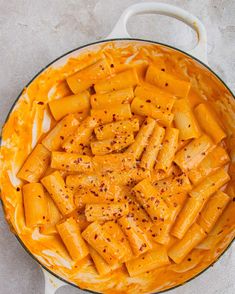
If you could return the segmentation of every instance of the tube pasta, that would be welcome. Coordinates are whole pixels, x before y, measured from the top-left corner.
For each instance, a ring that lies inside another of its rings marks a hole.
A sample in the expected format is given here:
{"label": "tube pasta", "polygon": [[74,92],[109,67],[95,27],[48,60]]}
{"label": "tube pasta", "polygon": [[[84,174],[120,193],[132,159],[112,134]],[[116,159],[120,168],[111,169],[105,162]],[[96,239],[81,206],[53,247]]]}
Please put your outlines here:
{"label": "tube pasta", "polygon": [[166,111],[171,111],[176,99],[173,95],[161,89],[150,84],[145,83],[145,84],[136,87],[134,92],[135,96],[140,98],[144,100],[145,102],[154,104],[157,108]]}
{"label": "tube pasta", "polygon": [[230,201],[230,197],[226,194],[220,191],[219,190],[216,194],[211,197],[205,206],[201,213],[197,222],[204,230],[205,232],[209,233],[212,229],[218,219],[229,202]]}
{"label": "tube pasta", "polygon": [[205,157],[212,149],[214,146],[212,141],[208,136],[204,135],[202,135],[202,136],[192,141],[182,149],[180,150],[176,153],[174,161],[182,170],[186,172],[194,168],[196,168]]}
{"label": "tube pasta", "polygon": [[235,226],[234,222],[235,208],[235,202],[231,201],[227,206],[222,215],[217,222],[206,238],[199,244],[195,247],[203,250],[209,250],[214,249],[217,244],[222,240],[224,239],[226,235],[231,234],[233,239],[234,237],[234,230]]}
{"label": "tube pasta", "polygon": [[132,250],[135,256],[138,256],[143,253],[148,251],[148,250],[152,248],[151,242],[150,241],[147,236],[137,225],[133,219],[133,218],[127,215],[128,216],[124,216],[119,219],[118,218],[118,223],[120,226],[123,232],[127,238],[130,244]]}
{"label": "tube pasta", "polygon": [[132,277],[142,274],[145,272],[167,265],[170,263],[167,253],[166,248],[162,246],[158,245],[154,249],[143,254],[138,257],[126,262],[126,266],[129,274]]}
{"label": "tube pasta", "polygon": [[79,125],[79,121],[77,119],[75,114],[69,114],[56,125],[46,136],[42,141],[42,143],[48,150],[53,151],[60,149],[64,141],[65,140],[71,135],[72,135],[78,126]]}
{"label": "tube pasta", "polygon": [[202,227],[195,223],[188,231],[182,240],[178,241],[177,243],[172,246],[168,252],[168,256],[177,264],[181,262],[193,248],[199,244],[206,236],[206,234],[203,229]]}
{"label": "tube pasta", "polygon": [[197,106],[194,111],[197,119],[201,128],[212,138],[215,143],[216,144],[217,144],[223,139],[227,136],[226,135],[225,133],[218,123],[210,110],[208,105],[202,103]]}
{"label": "tube pasta", "polygon": [[162,143],[165,133],[165,129],[157,125],[156,125],[150,138],[147,146],[142,156],[140,166],[143,168],[151,170],[153,169],[154,165]]}
{"label": "tube pasta", "polygon": [[82,235],[85,240],[100,254],[107,263],[111,265],[116,263],[124,257],[124,253],[121,249],[120,244],[115,238],[104,229],[102,227],[99,223],[95,222],[94,222],[88,226],[83,232]]}
{"label": "tube pasta", "polygon": [[89,143],[92,133],[97,124],[97,120],[94,118],[89,116],[84,120],[76,130],[75,133],[74,133],[67,137],[67,138],[62,145],[62,148],[67,152],[74,153],[72,152],[77,153],[79,149]]}
{"label": "tube pasta", "polygon": [[62,216],[54,202],[46,190],[44,188],[44,194],[46,198],[47,204],[48,217],[47,218],[47,223],[40,225],[40,233],[47,235],[56,234],[57,234],[56,226],[55,225],[61,220]]}
{"label": "tube pasta", "polygon": [[163,219],[163,220],[168,218],[170,212],[168,207],[164,200],[159,196],[156,190],[149,181],[148,179],[145,179],[140,182],[133,188],[137,201],[141,204],[153,221],[155,221],[159,219]]}
{"label": "tube pasta", "polygon": [[96,155],[104,155],[110,153],[114,151],[119,151],[127,147],[135,141],[134,138],[133,134],[129,134],[125,135],[120,135],[119,137],[112,139],[108,139],[100,141],[91,142],[91,149],[93,154]]}
{"label": "tube pasta", "polygon": [[135,138],[135,140],[133,144],[128,148],[126,152],[134,155],[135,158],[138,159],[140,158],[143,151],[147,144],[149,138],[156,124],[155,120],[154,120],[151,118],[147,118],[145,122],[144,122]]}
{"label": "tube pasta", "polygon": [[128,103],[133,99],[134,95],[133,89],[134,88],[131,87],[127,88],[102,94],[95,94],[91,96],[91,105],[93,109],[102,109],[108,107],[112,107],[115,105],[123,104]]}
{"label": "tube pasta", "polygon": [[179,130],[174,128],[167,128],[165,134],[162,145],[162,147],[159,151],[157,158],[157,162],[155,166],[156,171],[157,170],[159,169],[164,171],[167,172],[170,167],[172,163],[177,149],[178,143]]}
{"label": "tube pasta", "polygon": [[216,171],[216,170],[224,165],[229,162],[230,159],[227,153],[222,147],[218,146],[216,146],[200,163],[196,168],[189,171],[189,177],[193,184],[197,184],[207,176],[212,173]]}
{"label": "tube pasta", "polygon": [[193,189],[190,191],[190,195],[193,197],[199,198],[200,197],[206,198],[214,193],[220,188],[227,183],[230,179],[230,177],[226,171],[222,168],[220,168],[214,173],[210,175],[198,185]]}
{"label": "tube pasta", "polygon": [[100,94],[109,92],[117,90],[123,89],[134,86],[139,83],[138,75],[137,74],[135,69],[129,69],[131,70],[124,71],[113,76],[108,79],[100,81],[97,83],[96,83],[94,87],[96,92]]}
{"label": "tube pasta", "polygon": [[89,222],[96,221],[101,222],[103,221],[114,220],[123,216],[124,215],[128,214],[129,210],[128,204],[124,203],[117,203],[109,204],[104,203],[100,204],[86,204],[85,210],[85,214],[87,219]]}
{"label": "tube pasta", "polygon": [[104,276],[120,267],[121,265],[122,264],[117,262],[117,263],[112,265],[108,264],[103,258],[93,247],[89,246],[88,245],[89,251],[89,252],[94,263],[97,271],[100,274],[98,275]]}
{"label": "tube pasta", "polygon": [[90,96],[88,91],[85,91],[85,92],[78,94],[65,97],[58,99],[53,100],[49,102],[49,107],[51,112],[53,116],[57,121],[69,114],[74,113],[81,112],[89,110],[90,106]]}
{"label": "tube pasta", "polygon": [[43,146],[42,144],[38,144],[29,155],[20,170],[17,175],[20,178],[29,182],[38,182],[42,176],[43,176],[47,169],[49,165],[50,161],[50,151]]}
{"label": "tube pasta", "polygon": [[174,115],[169,111],[165,111],[151,103],[147,102],[142,99],[138,97],[135,97],[132,102],[131,105],[131,111],[135,114],[143,116],[148,116],[154,119],[158,122],[164,126],[170,126],[173,120]]}
{"label": "tube pasta", "polygon": [[197,199],[198,198],[189,197],[180,213],[177,218],[173,228],[171,231],[171,234],[179,239],[182,239],[187,231],[196,220],[199,214],[202,209],[205,202],[209,197],[207,199],[203,198]]}
{"label": "tube pasta", "polygon": [[161,219],[157,220],[151,228],[150,230],[151,236],[155,242],[162,244],[166,246],[170,246],[172,239],[172,235],[171,237],[170,232],[173,226],[175,221],[183,206],[187,197],[187,194],[182,192],[171,196],[166,198],[166,204],[167,202],[169,209],[170,207],[170,214],[169,218],[165,220],[161,220]]}
{"label": "tube pasta", "polygon": [[177,79],[173,76],[169,74],[164,71],[162,71],[152,65],[150,65],[147,70],[145,80],[149,83],[159,87],[177,96],[182,98],[186,98],[188,95],[191,86],[189,82]]}
{"label": "tube pasta", "polygon": [[55,169],[68,171],[71,172],[90,172],[93,170],[92,159],[91,157],[85,155],[81,155],[73,153],[70,153],[55,151],[52,152],[51,161],[51,167]]}
{"label": "tube pasta", "polygon": [[67,189],[65,185],[64,181],[62,177],[58,171],[55,171],[55,172],[45,177],[41,180],[42,183],[49,193],[63,216],[71,212],[75,209],[75,206],[72,193],[71,190]]}
{"label": "tube pasta", "polygon": [[152,181],[155,187],[156,193],[165,199],[172,196],[172,195],[176,195],[183,192],[185,193],[189,192],[192,188],[192,186],[187,175],[185,173],[181,173],[178,175],[173,175],[164,179],[156,181]]}
{"label": "tube pasta", "polygon": [[23,199],[25,216],[26,224],[27,227],[33,227],[39,225],[45,224],[48,220],[47,198],[45,197],[43,186],[39,183],[30,183],[23,186]]}
{"label": "tube pasta", "polygon": [[121,262],[125,262],[133,258],[133,253],[132,251],[129,243],[119,224],[115,221],[106,221],[102,226],[102,228],[115,238],[121,245],[123,253],[123,257],[121,260]]}
{"label": "tube pasta", "polygon": [[69,217],[71,218],[68,218],[64,221],[56,225],[56,227],[60,236],[64,243],[69,253],[73,260],[78,261],[82,259],[88,255],[89,253],[87,246],[84,240],[81,235],[80,229],[77,223],[74,219],[75,218]]}
{"label": "tube pasta", "polygon": [[97,139],[100,140],[108,139],[117,137],[118,135],[129,134],[135,132],[139,130],[139,122],[137,118],[133,119],[132,119],[121,121],[119,121],[111,123],[105,125],[97,126],[94,130],[95,134]]}
{"label": "tube pasta", "polygon": [[104,78],[110,75],[111,73],[110,67],[106,59],[102,58],[96,62],[72,75],[67,78],[66,80],[72,92],[76,94],[77,93],[81,92],[89,88],[90,87],[99,80]]}
{"label": "tube pasta", "polygon": [[109,180],[112,181],[117,184],[122,185],[132,186],[136,184],[137,182],[150,177],[150,171],[141,169],[139,168],[134,168],[127,171],[119,172],[114,172],[109,175]]}
{"label": "tube pasta", "polygon": [[117,121],[129,119],[132,117],[130,105],[128,104],[121,104],[114,107],[107,108],[101,109],[92,109],[91,112],[91,116],[92,116],[97,119],[98,122],[101,123],[106,124],[104,123],[109,123]]}
{"label": "tube pasta", "polygon": [[191,108],[188,100],[186,99],[178,99],[174,104],[173,110],[174,114],[174,121],[175,125],[179,130],[179,139],[182,140],[186,140],[194,138],[198,138],[200,135],[200,131],[198,125]]}
{"label": "tube pasta", "polygon": [[171,234],[180,239],[183,237],[189,228],[196,220],[203,207],[208,200],[210,196],[214,193],[227,182],[229,181],[229,177],[227,173],[222,169],[220,169],[214,174],[208,177],[191,191],[189,193],[191,197],[188,200],[179,215],[177,219]]}
{"label": "tube pasta", "polygon": [[95,171],[105,172],[119,170],[123,171],[126,170],[132,169],[136,167],[136,162],[135,158],[133,154],[121,153],[114,153],[116,154],[101,155],[97,155],[93,157],[93,162]]}
{"label": "tube pasta", "polygon": [[74,200],[77,208],[81,209],[87,204],[93,204],[110,203],[117,202],[118,199],[119,201],[120,188],[117,186],[113,185],[109,185],[102,183],[98,186],[86,187],[81,187],[83,188],[77,190],[74,196]]}
{"label": "tube pasta", "polygon": [[[153,224],[150,218],[146,212],[139,203],[138,203],[133,199],[128,199],[129,211],[128,218],[132,218],[132,220],[136,225],[138,227],[144,232],[149,231]],[[137,216],[138,213],[138,218]]]}

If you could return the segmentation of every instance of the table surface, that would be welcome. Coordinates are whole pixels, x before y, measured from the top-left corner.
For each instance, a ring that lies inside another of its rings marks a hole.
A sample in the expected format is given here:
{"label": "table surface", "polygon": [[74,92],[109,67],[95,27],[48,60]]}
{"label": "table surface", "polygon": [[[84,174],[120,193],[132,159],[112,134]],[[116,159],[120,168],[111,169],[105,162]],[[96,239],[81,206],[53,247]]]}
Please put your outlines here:
{"label": "table surface", "polygon": [[[108,35],[121,13],[127,6],[140,1],[124,0],[119,1],[111,0],[38,0],[0,0],[0,56],[1,60],[0,73],[0,125],[1,127],[11,106],[24,85],[43,67],[57,57],[74,48],[87,43],[102,39]],[[234,93],[235,91],[235,22],[234,18],[235,12],[235,0],[163,0],[160,2],[175,4],[182,8],[186,9],[201,19],[207,28],[208,36],[208,57],[210,66],[227,84]],[[0,293],[9,294],[44,294],[44,284],[43,275],[40,268],[22,248],[10,231],[4,219],[2,209],[0,212]],[[192,47],[196,41],[196,36],[190,28],[178,21],[164,16],[146,15],[133,17],[128,24],[128,29],[133,37],[155,40],[175,46],[185,50]],[[235,293],[235,255],[230,248],[219,261],[202,275],[180,288],[167,292],[173,294],[196,294],[200,293],[207,294],[230,294]],[[70,286],[65,286],[57,291],[58,294],[86,293]]]}

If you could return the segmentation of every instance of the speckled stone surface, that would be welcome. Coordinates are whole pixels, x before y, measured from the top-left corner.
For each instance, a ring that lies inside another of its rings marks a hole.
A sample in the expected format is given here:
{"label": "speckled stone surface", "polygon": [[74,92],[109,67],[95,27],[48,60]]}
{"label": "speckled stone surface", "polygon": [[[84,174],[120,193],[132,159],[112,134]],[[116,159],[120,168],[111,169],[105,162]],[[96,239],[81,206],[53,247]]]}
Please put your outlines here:
{"label": "speckled stone surface", "polygon": [[[126,0],[40,0],[0,0],[0,121],[1,127],[12,104],[23,87],[41,68],[57,57],[74,48],[87,43],[102,39],[108,35],[121,13],[127,6],[140,1]],[[235,93],[235,0],[164,0],[160,2],[175,4],[193,13],[203,21],[207,29],[208,35],[208,57],[210,65]],[[39,266],[22,248],[15,238],[10,232],[4,219],[2,210],[0,210],[0,294],[44,294],[44,284],[43,275]],[[195,36],[192,30],[183,24],[167,17],[154,15],[142,16],[134,16],[128,24],[128,29],[131,35],[135,37],[155,40],[185,49],[192,47],[196,40]],[[235,294],[235,254],[233,245],[224,255],[216,264],[202,275],[184,286],[168,292],[172,294]],[[66,286],[58,289],[57,294],[65,294],[86,293],[70,286]]]}

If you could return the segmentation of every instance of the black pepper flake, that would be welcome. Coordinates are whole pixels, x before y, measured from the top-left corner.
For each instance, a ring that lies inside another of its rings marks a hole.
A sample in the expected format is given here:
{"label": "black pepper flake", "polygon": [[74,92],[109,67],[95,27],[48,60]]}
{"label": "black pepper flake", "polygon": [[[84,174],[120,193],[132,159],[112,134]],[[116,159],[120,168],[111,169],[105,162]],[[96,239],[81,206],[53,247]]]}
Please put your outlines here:
{"label": "black pepper flake", "polygon": [[20,190],[19,186],[18,188],[17,186],[16,191],[19,192]]}
{"label": "black pepper flake", "polygon": [[40,105],[44,105],[44,102],[40,101],[36,104]]}

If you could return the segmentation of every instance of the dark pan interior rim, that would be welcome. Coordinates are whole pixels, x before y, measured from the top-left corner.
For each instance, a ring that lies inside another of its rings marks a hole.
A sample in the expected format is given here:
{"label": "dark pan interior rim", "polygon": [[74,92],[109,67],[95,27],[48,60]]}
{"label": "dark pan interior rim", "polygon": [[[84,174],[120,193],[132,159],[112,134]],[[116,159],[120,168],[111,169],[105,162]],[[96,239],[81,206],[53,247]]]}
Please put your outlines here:
{"label": "dark pan interior rim", "polygon": [[[182,53],[196,61],[203,66],[213,74],[224,86],[230,93],[235,100],[235,97],[233,93],[230,89],[220,77],[207,65],[201,61],[197,58],[184,51],[173,46],[168,45],[163,43],[150,40],[146,40],[137,38],[115,38],[111,39],[102,40],[86,44],[75,48],[63,54],[55,59],[40,70],[28,83],[21,91],[12,105],[9,111],[2,127],[5,125],[11,113],[22,94],[25,88],[27,88],[41,73],[52,65],[57,61],[66,56],[72,53],[81,49],[86,48],[91,46],[109,42],[122,41],[130,41],[128,42],[134,41],[153,44],[163,46],[169,49],[174,49],[172,50],[178,51]],[[85,292],[95,294],[100,292],[95,292],[90,290],[81,288],[77,285],[61,277],[49,269],[38,260],[29,250],[25,245],[18,235],[14,234],[16,238],[27,253],[45,270],[53,276],[65,283],[65,284],[73,286]],[[175,289],[185,284],[194,279],[202,274],[216,263],[231,246],[234,240],[234,238],[224,251],[219,255],[217,259],[213,261],[210,265],[194,276],[187,280],[181,284],[175,286],[162,291],[156,292],[154,294],[162,293],[168,291]],[[0,148],[2,143],[2,138],[0,135]],[[4,204],[1,198],[1,202],[4,212]]]}

